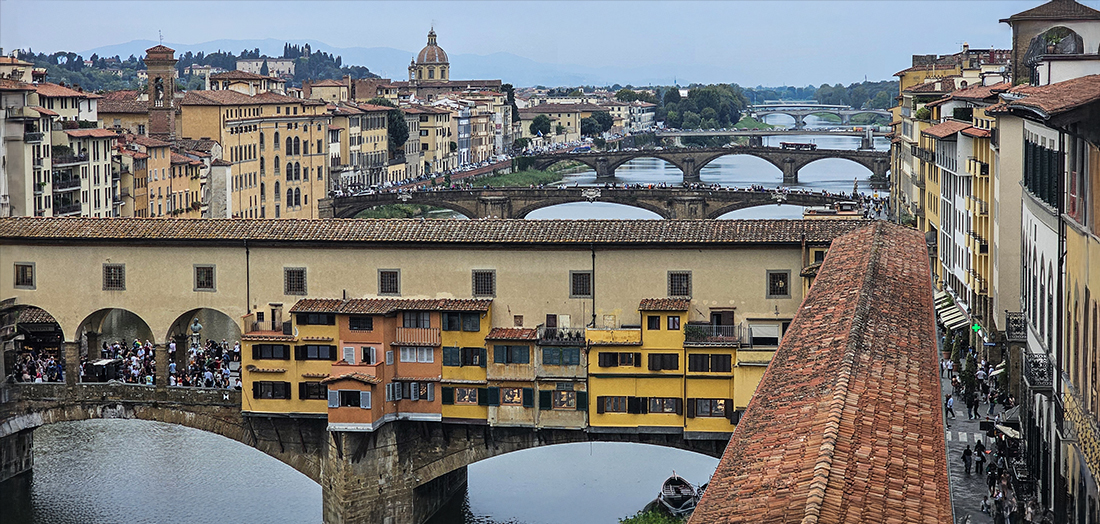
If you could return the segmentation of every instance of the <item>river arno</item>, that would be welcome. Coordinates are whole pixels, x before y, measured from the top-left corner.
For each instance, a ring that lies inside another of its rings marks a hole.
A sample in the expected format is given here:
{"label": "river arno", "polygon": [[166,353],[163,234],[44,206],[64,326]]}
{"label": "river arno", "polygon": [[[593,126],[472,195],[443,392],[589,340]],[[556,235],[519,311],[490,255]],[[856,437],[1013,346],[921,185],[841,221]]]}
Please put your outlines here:
{"label": "river arno", "polygon": [[[268,522],[315,524],[321,523],[321,491],[318,485],[279,462],[241,444],[197,430],[146,421],[103,420],[45,426],[35,432],[35,472],[24,481],[0,484],[0,524],[111,523],[188,523],[209,524]],[[508,454],[469,466],[469,487],[434,518],[431,524],[612,524],[652,501],[662,482],[673,470],[694,483],[706,482],[716,466],[717,459],[673,449],[641,445],[596,443],[552,446]],[[755,184],[773,188],[781,183],[780,170],[755,157],[722,157],[702,170],[702,182],[743,187]],[[871,193],[867,169],[846,160],[820,160],[801,169],[800,187],[849,193],[858,178],[860,191]],[[567,204],[536,211],[528,218],[657,218],[648,211],[610,204]],[[657,159],[639,159],[616,170],[621,182],[679,184],[681,171]],[[801,207],[766,206],[731,213],[722,218],[800,218]],[[812,141],[824,148],[856,148],[858,137],[807,136],[782,138],[786,141]],[[594,183],[594,172],[570,175],[568,183]],[[877,138],[875,147],[885,149],[887,142]],[[780,139],[770,138],[767,145],[777,145]]]}

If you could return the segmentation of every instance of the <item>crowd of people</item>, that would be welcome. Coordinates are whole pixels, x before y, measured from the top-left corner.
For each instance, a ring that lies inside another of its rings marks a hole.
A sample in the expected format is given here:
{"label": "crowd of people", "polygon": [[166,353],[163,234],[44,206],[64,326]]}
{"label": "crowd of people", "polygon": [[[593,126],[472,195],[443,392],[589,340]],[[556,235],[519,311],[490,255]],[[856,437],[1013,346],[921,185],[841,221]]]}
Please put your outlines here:
{"label": "crowd of people", "polygon": [[[121,360],[121,364],[107,369],[108,373],[114,372],[114,376],[102,377],[108,380],[116,380],[130,384],[155,385],[156,366],[153,342],[147,340],[143,343],[136,338],[131,345],[126,345],[121,341],[110,344],[103,342],[100,352],[101,359],[116,360]],[[91,373],[87,359],[83,359],[81,363],[81,379],[83,380]]]}
{"label": "crowd of people", "polygon": [[204,347],[192,343],[187,351],[187,366],[183,369],[177,369],[174,342],[169,345],[170,362],[169,367],[169,386],[216,388],[223,389],[240,389],[241,383],[239,376],[234,380],[229,362],[240,362],[240,342],[235,343],[231,348],[224,338],[220,343],[208,339]]}
{"label": "crowd of people", "polygon": [[36,383],[49,382],[64,382],[63,366],[60,360],[54,356],[37,350],[33,350],[24,353],[17,358],[10,379],[15,382],[32,382]]}

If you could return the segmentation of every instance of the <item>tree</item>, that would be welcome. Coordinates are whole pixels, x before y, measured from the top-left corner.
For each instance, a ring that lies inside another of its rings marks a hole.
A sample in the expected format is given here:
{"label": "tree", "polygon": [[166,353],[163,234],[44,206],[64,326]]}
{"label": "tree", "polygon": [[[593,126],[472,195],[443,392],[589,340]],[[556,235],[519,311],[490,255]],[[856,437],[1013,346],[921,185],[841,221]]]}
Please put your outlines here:
{"label": "tree", "polygon": [[513,149],[517,151],[521,151],[527,148],[530,143],[530,139],[526,137],[521,137],[513,140]]}
{"label": "tree", "polygon": [[622,102],[632,102],[637,100],[637,93],[630,89],[624,88],[618,91],[615,96],[616,100]]}
{"label": "tree", "polygon": [[592,118],[598,122],[602,131],[607,133],[613,126],[614,120],[608,111],[597,111],[592,113]]}
{"label": "tree", "polygon": [[556,134],[560,135],[565,134],[566,130],[565,126],[559,123],[556,127]]}
{"label": "tree", "polygon": [[581,120],[580,124],[580,128],[582,135],[592,137],[597,136],[602,132],[602,128],[599,122],[595,118],[589,117]]}
{"label": "tree", "polygon": [[701,121],[699,115],[696,113],[691,111],[687,111],[683,113],[682,126],[685,129],[698,129],[700,125]]}
{"label": "tree", "polygon": [[532,121],[529,127],[530,133],[535,136],[545,136],[550,134],[552,122],[548,116],[544,115],[537,115]]}
{"label": "tree", "polygon": [[666,91],[664,95],[663,100],[664,105],[666,105],[680,102],[681,98],[678,87],[673,86]]}
{"label": "tree", "polygon": [[[390,100],[380,97],[369,99],[367,103],[375,105],[384,106],[392,108],[387,113],[387,130],[389,149],[391,153],[397,153],[402,152],[405,143],[409,137],[409,129],[403,113],[400,109],[396,108]],[[399,156],[395,154],[390,156]]]}

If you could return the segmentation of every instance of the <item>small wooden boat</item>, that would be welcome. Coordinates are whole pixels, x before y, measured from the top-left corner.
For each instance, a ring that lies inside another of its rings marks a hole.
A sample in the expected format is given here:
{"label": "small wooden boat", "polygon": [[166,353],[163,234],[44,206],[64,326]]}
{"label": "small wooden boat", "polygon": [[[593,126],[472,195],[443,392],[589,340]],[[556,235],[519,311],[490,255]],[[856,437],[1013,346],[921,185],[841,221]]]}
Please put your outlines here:
{"label": "small wooden boat", "polygon": [[662,507],[673,516],[679,517],[689,515],[694,509],[699,499],[699,494],[694,486],[689,482],[673,472],[672,476],[665,480],[657,500]]}

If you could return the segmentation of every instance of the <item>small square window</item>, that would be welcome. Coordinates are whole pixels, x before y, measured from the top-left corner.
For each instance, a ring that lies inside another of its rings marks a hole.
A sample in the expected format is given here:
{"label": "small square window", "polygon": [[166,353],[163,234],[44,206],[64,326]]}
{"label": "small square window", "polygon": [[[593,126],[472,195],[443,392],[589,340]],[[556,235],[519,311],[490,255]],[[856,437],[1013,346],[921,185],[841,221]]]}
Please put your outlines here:
{"label": "small square window", "polygon": [[35,263],[31,262],[18,262],[14,264],[14,284],[17,289],[35,289]]}
{"label": "small square window", "polygon": [[570,298],[592,298],[592,271],[570,271]]}
{"label": "small square window", "polygon": [[647,316],[647,330],[660,330],[661,318],[657,315]]}
{"label": "small square window", "polygon": [[769,270],[767,273],[767,298],[790,298],[790,270]]}
{"label": "small square window", "polygon": [[215,266],[211,265],[194,265],[194,291],[215,291]]}
{"label": "small square window", "polygon": [[125,264],[103,264],[103,290],[126,290],[125,271]]}
{"label": "small square window", "polygon": [[671,297],[691,297],[692,292],[691,271],[668,271],[668,295]]}
{"label": "small square window", "polygon": [[496,293],[495,270],[472,270],[472,294],[476,297],[494,297]]}
{"label": "small square window", "polygon": [[513,321],[514,327],[523,327],[524,323],[524,319],[523,315],[514,315],[513,317]]}
{"label": "small square window", "polygon": [[284,268],[284,294],[289,295],[307,295],[306,268]]}
{"label": "small square window", "polygon": [[680,317],[676,315],[669,315],[667,319],[668,330],[672,331],[680,329]]}
{"label": "small square window", "polygon": [[396,269],[378,269],[378,295],[400,295],[400,270]]}

